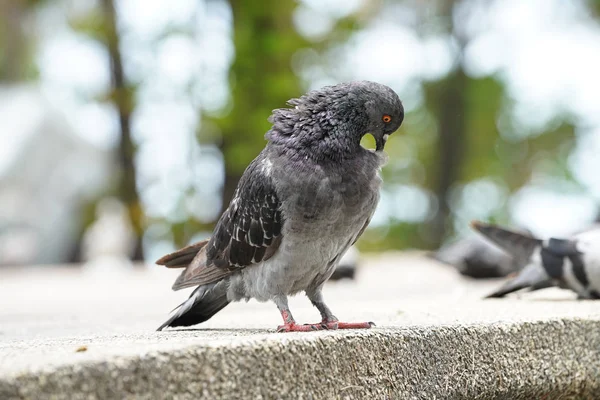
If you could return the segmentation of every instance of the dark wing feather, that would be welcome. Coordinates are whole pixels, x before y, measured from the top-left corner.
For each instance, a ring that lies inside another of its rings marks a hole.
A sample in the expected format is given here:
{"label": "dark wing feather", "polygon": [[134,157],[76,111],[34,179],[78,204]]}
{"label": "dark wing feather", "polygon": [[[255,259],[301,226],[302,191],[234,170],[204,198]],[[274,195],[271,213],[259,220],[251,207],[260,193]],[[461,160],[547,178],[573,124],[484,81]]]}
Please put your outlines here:
{"label": "dark wing feather", "polygon": [[173,289],[176,290],[187,287],[212,283],[222,279],[243,268],[267,260],[275,254],[282,239],[281,232],[283,220],[278,197],[270,175],[263,170],[262,165],[265,156],[263,152],[247,168],[240,181],[228,209],[222,214],[208,243],[196,256],[193,261],[175,282]]}
{"label": "dark wing feather", "polygon": [[264,261],[273,255],[280,242],[281,228],[283,223],[279,200],[274,186],[270,176],[263,171],[260,165],[261,159],[260,157],[249,166],[240,182],[229,207],[219,221],[215,229],[215,233],[207,246],[207,262],[221,268],[234,270]]}

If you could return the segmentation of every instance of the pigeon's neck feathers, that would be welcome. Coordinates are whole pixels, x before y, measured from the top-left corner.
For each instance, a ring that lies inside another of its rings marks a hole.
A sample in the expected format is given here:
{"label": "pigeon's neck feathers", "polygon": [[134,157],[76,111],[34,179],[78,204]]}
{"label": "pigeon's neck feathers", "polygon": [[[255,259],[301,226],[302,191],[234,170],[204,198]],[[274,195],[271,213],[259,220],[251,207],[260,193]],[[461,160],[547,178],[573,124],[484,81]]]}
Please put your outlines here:
{"label": "pigeon's neck feathers", "polygon": [[347,93],[344,97],[337,93],[324,94],[320,92],[312,92],[298,99],[292,99],[287,103],[294,107],[274,110],[269,120],[273,125],[264,137],[270,142],[313,158],[327,158],[335,160],[351,157],[361,150],[360,141],[367,129],[367,119],[364,113],[364,106],[357,97]]}

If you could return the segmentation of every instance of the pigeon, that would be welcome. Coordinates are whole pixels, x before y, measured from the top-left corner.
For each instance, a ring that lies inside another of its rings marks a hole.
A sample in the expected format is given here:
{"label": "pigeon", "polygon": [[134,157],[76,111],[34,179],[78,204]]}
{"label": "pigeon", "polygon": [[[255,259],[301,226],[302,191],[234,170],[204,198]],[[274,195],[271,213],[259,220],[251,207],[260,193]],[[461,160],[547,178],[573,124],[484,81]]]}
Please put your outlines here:
{"label": "pigeon", "polygon": [[[288,101],[289,108],[275,109],[269,119],[273,127],[265,134],[266,146],[244,171],[228,207],[220,217],[210,238],[160,258],[156,264],[185,269],[173,284],[173,290],[196,286],[188,299],[173,311],[169,319],[158,328],[188,326],[203,323],[232,302],[243,300],[273,301],[281,313],[283,325],[277,327],[278,332],[370,328],[371,322],[347,323],[338,321],[323,299],[322,289],[346,250],[357,241],[368,225],[378,203],[381,183],[380,170],[386,159],[383,151],[388,137],[400,127],[404,118],[403,106],[397,94],[388,86],[368,81],[359,81],[324,87]],[[322,322],[312,324],[297,324],[288,306],[288,297],[303,291],[320,313]],[[368,133],[374,136],[376,145],[374,150],[361,147],[361,138]]]}
{"label": "pigeon", "polygon": [[438,261],[455,267],[461,275],[477,279],[482,279],[504,277],[512,273],[519,271],[524,267],[527,260],[523,260],[517,261],[508,253],[480,235],[472,235],[446,245],[434,252],[429,254],[430,257]]}
{"label": "pigeon", "polygon": [[600,299],[600,228],[596,226],[589,230],[578,233],[567,239],[552,238],[544,240],[525,234],[519,233],[497,226],[480,222],[473,222],[472,227],[476,230],[511,254],[519,262],[523,262],[525,266],[516,276],[494,292],[486,297],[491,298],[499,298],[511,293],[524,289],[532,291],[550,287],[557,287],[571,290],[576,293],[580,299]]}
{"label": "pigeon", "polygon": [[431,258],[441,262],[455,267],[461,275],[479,279],[488,278],[503,277],[518,269],[510,255],[480,237],[474,236],[458,240],[445,246],[430,254]]}

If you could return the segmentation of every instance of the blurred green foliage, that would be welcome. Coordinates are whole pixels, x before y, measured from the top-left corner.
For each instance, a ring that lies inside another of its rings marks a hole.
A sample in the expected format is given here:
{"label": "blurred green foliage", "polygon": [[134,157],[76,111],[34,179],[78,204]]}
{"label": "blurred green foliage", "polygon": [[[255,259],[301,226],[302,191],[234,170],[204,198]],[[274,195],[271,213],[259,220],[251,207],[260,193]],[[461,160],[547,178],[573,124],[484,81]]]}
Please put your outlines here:
{"label": "blurred green foliage", "polygon": [[302,92],[301,84],[291,69],[291,59],[298,49],[304,47],[307,43],[294,28],[292,17],[296,4],[292,2],[275,0],[265,0],[259,4],[241,0],[231,0],[234,34],[233,40],[236,51],[235,59],[230,71],[231,103],[231,112],[224,116],[211,118],[220,131],[220,146],[225,162],[225,181],[223,191],[223,207],[227,206],[233,194],[235,187],[245,168],[264,146],[265,142],[261,135],[267,131],[270,125],[267,119],[272,109],[282,107],[291,96]]}
{"label": "blurred green foliage", "polygon": [[[433,32],[455,40],[458,48],[454,65],[445,76],[415,83],[422,89],[423,103],[408,112],[403,126],[387,145],[390,161],[383,171],[387,189],[401,185],[412,185],[423,189],[430,197],[431,209],[424,221],[406,222],[392,215],[387,224],[369,229],[358,245],[364,249],[379,250],[413,247],[434,248],[454,233],[455,206],[452,199],[456,191],[477,180],[490,179],[510,195],[529,182],[540,172],[564,181],[575,182],[567,163],[576,139],[574,125],[568,116],[557,116],[555,123],[541,131],[517,135],[506,132],[524,131],[512,121],[511,110],[514,105],[503,82],[496,76],[478,78],[470,76],[463,68],[463,50],[468,43],[452,16],[461,2],[440,0],[426,3],[392,0],[388,2],[365,0],[363,6],[351,14],[335,18],[332,27],[323,38],[309,39],[298,31],[293,17],[300,3],[276,0],[253,1],[229,0],[233,21],[234,60],[229,71],[229,101],[224,110],[209,113],[197,107],[202,121],[196,135],[200,144],[216,144],[224,156],[225,172],[222,206],[226,206],[244,169],[265,145],[263,135],[270,128],[267,119],[273,108],[284,107],[288,98],[300,96],[311,82],[305,82],[294,67],[299,53],[310,50],[319,60],[337,50],[354,34],[370,24],[383,8],[399,5],[418,9],[415,30],[422,35]],[[140,237],[146,221],[138,198],[133,159],[136,149],[130,137],[129,116],[135,111],[139,84],[118,74],[123,72],[118,15],[110,15],[115,6],[111,0],[102,0],[97,7],[70,20],[74,30],[103,44],[109,53],[112,71],[112,86],[99,100],[113,103],[119,111],[121,135],[118,152],[122,169],[121,182],[106,191],[118,192],[129,208],[131,219]],[[0,81],[22,81],[36,77],[31,50],[36,38],[25,29],[25,22],[41,1],[0,1]],[[209,230],[212,224],[192,219],[174,222],[165,220],[171,227],[172,239],[179,245],[184,245],[197,230]],[[500,204],[489,217],[501,221],[508,220],[507,204]],[[600,16],[600,1],[589,0],[587,4],[592,12]],[[164,36],[183,33],[192,35],[195,30],[165,29]],[[372,138],[363,139],[364,146],[373,147]],[[88,206],[84,223],[90,223]],[[324,71],[333,66],[322,64]]]}
{"label": "blurred green foliage", "polygon": [[36,7],[42,5],[46,0],[0,0],[0,82],[10,82],[14,83],[18,82],[34,80],[38,74],[34,61],[35,38],[31,34],[28,27],[32,22],[32,13]]}

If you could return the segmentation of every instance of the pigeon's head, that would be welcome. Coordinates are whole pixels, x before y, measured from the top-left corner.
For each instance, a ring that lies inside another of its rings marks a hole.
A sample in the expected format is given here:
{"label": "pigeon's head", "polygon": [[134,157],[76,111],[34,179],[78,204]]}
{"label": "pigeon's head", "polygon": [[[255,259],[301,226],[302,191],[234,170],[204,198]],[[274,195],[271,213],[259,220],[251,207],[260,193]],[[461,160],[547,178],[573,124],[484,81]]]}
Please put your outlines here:
{"label": "pigeon's head", "polygon": [[359,97],[364,99],[364,107],[368,121],[365,133],[370,133],[375,138],[377,151],[383,150],[388,137],[400,127],[404,118],[404,108],[397,94],[390,88],[384,85],[367,81],[363,81],[354,84]]}
{"label": "pigeon's head", "polygon": [[315,157],[328,157],[336,159],[360,151],[360,142],[363,136],[369,133],[375,137],[377,151],[383,150],[388,137],[400,127],[404,118],[404,110],[398,95],[390,88],[384,85],[367,81],[358,81],[338,84],[311,91],[301,97],[288,102],[293,108],[278,109],[274,110],[270,120],[274,125],[265,137],[273,143],[280,144]]}

